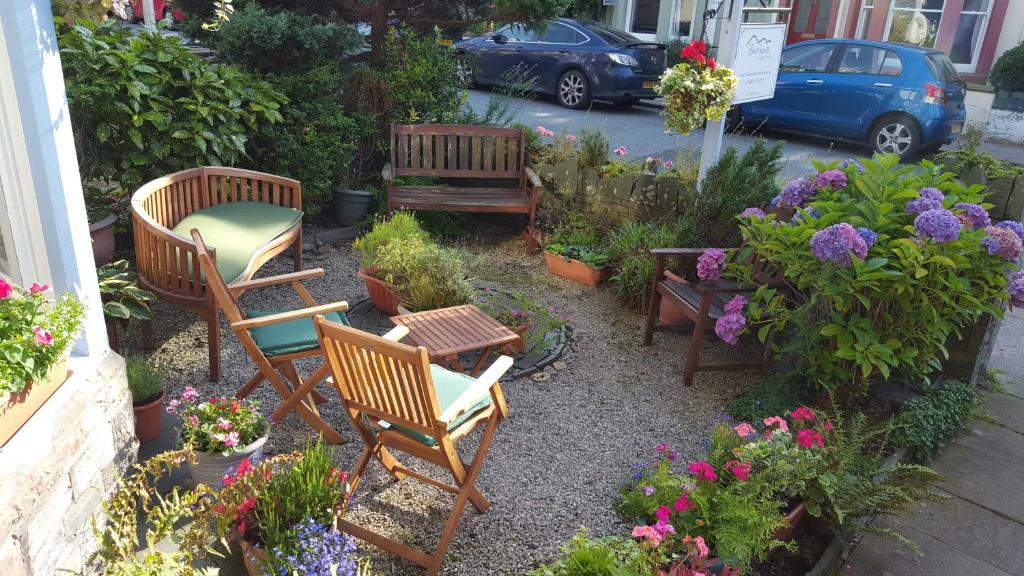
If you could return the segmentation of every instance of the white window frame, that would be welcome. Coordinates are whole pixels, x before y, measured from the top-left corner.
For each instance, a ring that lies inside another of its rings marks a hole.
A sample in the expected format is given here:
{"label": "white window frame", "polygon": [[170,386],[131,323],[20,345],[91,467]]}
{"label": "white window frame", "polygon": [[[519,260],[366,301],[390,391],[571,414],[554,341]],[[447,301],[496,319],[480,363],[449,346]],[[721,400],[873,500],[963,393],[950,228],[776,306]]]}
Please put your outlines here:
{"label": "white window frame", "polygon": [[[940,18],[937,26],[937,30],[942,30],[942,22],[945,17],[945,6],[948,0],[942,0],[943,4],[941,8],[937,9],[921,9],[899,8],[895,6],[896,0],[890,0],[890,4],[888,12],[884,35],[883,36],[883,41],[889,41],[889,36],[894,13],[898,11],[901,12],[913,12],[936,13],[940,13]],[[935,48],[933,46],[926,48]]]}
{"label": "white window frame", "polygon": [[987,9],[984,11],[972,11],[962,10],[956,26],[959,27],[960,21],[966,15],[977,15],[982,17],[982,22],[981,31],[975,45],[971,48],[972,60],[969,64],[957,63],[953,63],[954,67],[958,72],[967,73],[973,73],[976,71],[982,49],[991,19],[991,13],[996,0],[987,0]]}
{"label": "white window frame", "polygon": [[[637,6],[637,0],[631,0],[627,3],[627,7],[624,31],[640,40],[648,42],[655,42],[657,39],[657,33],[641,33],[633,32],[631,28],[633,23],[635,11]],[[666,0],[659,0],[659,20],[660,18],[660,2]]]}
{"label": "white window frame", "polygon": [[870,23],[870,20],[875,7],[875,0],[863,0],[859,9],[858,20],[854,35],[856,39],[865,40]]}

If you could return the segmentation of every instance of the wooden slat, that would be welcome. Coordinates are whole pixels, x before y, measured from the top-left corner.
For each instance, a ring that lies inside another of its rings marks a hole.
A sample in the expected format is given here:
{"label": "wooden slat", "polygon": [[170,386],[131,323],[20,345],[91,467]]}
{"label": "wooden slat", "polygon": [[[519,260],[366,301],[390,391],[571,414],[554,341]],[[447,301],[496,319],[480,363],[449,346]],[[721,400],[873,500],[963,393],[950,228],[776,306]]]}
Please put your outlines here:
{"label": "wooden slat", "polygon": [[[427,134],[422,137],[422,167],[429,169],[435,169],[433,162],[434,157],[433,150],[433,134]],[[442,165],[441,169],[443,169]]]}
{"label": "wooden slat", "polygon": [[470,351],[512,342],[520,339],[517,334],[492,318],[473,305],[468,305],[391,317],[392,321],[397,325],[406,325],[409,329],[409,339],[425,347],[432,358],[441,358]]}
{"label": "wooden slat", "polygon": [[493,161],[493,157],[494,137],[483,136],[485,137],[481,137],[482,161],[481,169],[486,172],[494,172]]}
{"label": "wooden slat", "polygon": [[421,142],[422,136],[418,134],[411,135],[410,150],[411,159],[410,166],[412,170],[423,170],[421,151]]}
{"label": "wooden slat", "polygon": [[468,135],[457,135],[458,143],[458,164],[455,168],[461,175],[470,170],[469,150],[470,138]]}
{"label": "wooden slat", "polygon": [[457,136],[449,135],[444,135],[447,152],[447,161],[446,170],[451,171],[457,170],[458,163],[458,159]]}

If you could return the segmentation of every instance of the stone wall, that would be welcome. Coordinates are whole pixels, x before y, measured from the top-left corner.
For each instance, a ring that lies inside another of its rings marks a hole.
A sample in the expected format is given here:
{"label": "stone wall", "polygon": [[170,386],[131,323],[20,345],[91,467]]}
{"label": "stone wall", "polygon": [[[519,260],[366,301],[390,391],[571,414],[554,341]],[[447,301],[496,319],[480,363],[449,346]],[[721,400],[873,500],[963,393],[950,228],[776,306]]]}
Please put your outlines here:
{"label": "stone wall", "polygon": [[1020,145],[1024,143],[1024,92],[1014,92],[1006,95],[1000,95],[994,98],[992,106],[985,129],[985,137]]}
{"label": "stone wall", "polygon": [[86,559],[96,547],[89,522],[115,484],[116,475],[135,461],[137,448],[130,394],[127,387],[123,359],[109,352],[99,363],[88,367],[72,365],[74,373],[62,386],[0,451],[0,572],[5,576],[51,576],[68,569],[74,573],[86,572]]}

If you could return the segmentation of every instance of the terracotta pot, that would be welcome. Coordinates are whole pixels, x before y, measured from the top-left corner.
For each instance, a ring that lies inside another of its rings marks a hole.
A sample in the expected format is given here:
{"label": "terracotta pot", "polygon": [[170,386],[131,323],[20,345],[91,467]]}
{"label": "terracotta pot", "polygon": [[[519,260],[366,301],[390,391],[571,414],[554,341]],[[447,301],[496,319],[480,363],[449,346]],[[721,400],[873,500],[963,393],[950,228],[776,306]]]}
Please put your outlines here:
{"label": "terracotta pot", "polygon": [[268,554],[265,550],[250,543],[246,540],[240,538],[240,545],[242,552],[243,563],[249,576],[264,576],[263,564],[270,559]]}
{"label": "terracotta pot", "polygon": [[[659,307],[659,321],[661,325],[676,325],[690,322],[690,320],[686,315],[681,307],[665,298],[662,298]],[[678,282],[684,281],[684,279],[674,274],[670,271],[666,270],[664,274],[667,279]]]}
{"label": "terracotta pot", "polygon": [[202,483],[214,488],[219,487],[227,470],[235,467],[244,459],[252,457],[258,457],[262,455],[262,449],[268,437],[264,436],[256,440],[239,451],[226,456],[216,452],[195,452],[197,463],[188,462],[188,467],[192,477],[196,484]]}
{"label": "terracotta pot", "polygon": [[802,501],[784,517],[788,525],[779,529],[774,533],[774,539],[784,541],[790,539],[795,529],[805,514],[806,508],[806,502]]}
{"label": "terracotta pot", "polygon": [[551,273],[577,282],[589,286],[597,286],[604,280],[607,274],[607,268],[593,268],[577,260],[560,256],[545,252],[545,258],[548,268]]}
{"label": "terracotta pot", "polygon": [[164,394],[162,393],[156,400],[142,405],[134,405],[133,408],[135,419],[135,432],[137,437],[140,442],[147,442],[156,439],[160,434],[162,430],[162,421]]}
{"label": "terracotta pot", "polygon": [[6,444],[18,431],[69,377],[70,373],[67,369],[67,359],[65,355],[55,362],[44,377],[38,381],[29,382],[21,392],[15,393],[0,393],[0,447]]}
{"label": "terracotta pot", "polygon": [[94,262],[97,267],[109,263],[113,258],[115,247],[115,240],[113,227],[117,219],[116,215],[110,215],[96,223],[90,225],[90,235],[92,239],[92,245],[94,256]]}
{"label": "terracotta pot", "polygon": [[371,272],[365,269],[360,269],[357,273],[358,277],[363,279],[366,284],[370,297],[375,307],[389,315],[397,315],[398,311],[399,301],[394,292],[394,287],[387,283],[374,277]]}

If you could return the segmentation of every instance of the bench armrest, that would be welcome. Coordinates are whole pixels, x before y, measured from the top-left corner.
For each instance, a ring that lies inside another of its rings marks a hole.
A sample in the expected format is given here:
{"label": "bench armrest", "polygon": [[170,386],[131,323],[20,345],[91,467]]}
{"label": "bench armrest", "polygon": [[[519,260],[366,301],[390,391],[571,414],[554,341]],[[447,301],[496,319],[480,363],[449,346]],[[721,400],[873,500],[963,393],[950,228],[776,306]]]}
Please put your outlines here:
{"label": "bench armrest", "polygon": [[393,169],[390,161],[383,166],[382,171],[382,177],[385,182],[391,182],[393,179]]}
{"label": "bench armrest", "polygon": [[481,397],[490,392],[493,387],[497,385],[500,379],[513,365],[513,359],[503,354],[464,392],[442,413],[438,419],[448,425],[476,403]]}
{"label": "bench armrest", "polygon": [[382,336],[382,338],[396,342],[399,342],[403,338],[409,333],[409,328],[403,325],[398,325],[400,326],[396,326]]}
{"label": "bench armrest", "polygon": [[528,181],[532,187],[539,188],[543,187],[542,181],[535,171],[529,167],[524,167],[525,174]]}
{"label": "bench armrest", "polygon": [[318,315],[323,315],[333,312],[342,312],[347,311],[349,307],[347,302],[342,301],[329,304],[315,306],[297,310],[279,313],[260,317],[250,318],[236,322],[229,323],[233,330],[248,330],[254,328],[305,318],[309,318]]}

